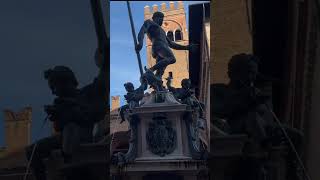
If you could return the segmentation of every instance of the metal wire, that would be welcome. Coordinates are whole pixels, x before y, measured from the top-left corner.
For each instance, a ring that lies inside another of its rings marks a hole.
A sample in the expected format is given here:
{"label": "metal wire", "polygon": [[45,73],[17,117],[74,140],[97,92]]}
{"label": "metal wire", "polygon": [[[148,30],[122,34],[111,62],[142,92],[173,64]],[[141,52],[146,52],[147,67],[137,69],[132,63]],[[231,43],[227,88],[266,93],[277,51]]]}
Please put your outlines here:
{"label": "metal wire", "polygon": [[[282,125],[280,121],[276,115],[267,103],[263,103],[267,108],[270,112],[276,121],[276,122],[281,129],[287,141],[289,142],[290,146],[290,147],[294,152],[299,164],[302,169],[305,176],[307,180],[311,180],[311,179],[299,155],[299,154],[293,144],[291,139]],[[245,87],[249,87],[252,88],[255,92],[256,93],[255,95],[261,94],[261,90],[253,86],[253,83],[250,83],[250,86],[247,85],[242,81],[239,82]]]}
{"label": "metal wire", "polygon": [[311,180],[310,176],[307,171],[299,155],[299,154],[294,146],[294,145],[291,139],[282,125],[280,121],[277,117],[275,113],[273,111],[268,105],[269,104],[265,103],[264,104],[271,113],[278,124],[278,125],[281,129],[286,138],[295,154],[300,166],[302,169],[307,180]]}
{"label": "metal wire", "polygon": [[[27,164],[26,172],[25,172],[23,180],[26,180],[28,175],[30,174],[29,171],[31,164],[31,162],[33,158],[37,145],[38,147],[38,142],[36,142],[33,147],[31,155],[29,160]],[[43,130],[46,123],[49,117],[49,116],[48,114],[45,118],[41,128],[39,131],[39,133],[43,131],[41,130]]]}

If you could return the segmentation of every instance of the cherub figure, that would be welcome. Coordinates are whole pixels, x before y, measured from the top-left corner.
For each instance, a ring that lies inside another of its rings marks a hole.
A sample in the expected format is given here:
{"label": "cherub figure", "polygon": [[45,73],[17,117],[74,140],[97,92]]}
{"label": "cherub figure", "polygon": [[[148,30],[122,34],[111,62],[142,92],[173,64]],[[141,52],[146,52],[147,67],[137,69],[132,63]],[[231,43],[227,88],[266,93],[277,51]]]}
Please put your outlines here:
{"label": "cherub figure", "polygon": [[191,107],[195,107],[199,106],[199,102],[194,95],[194,89],[191,88],[191,83],[190,79],[183,79],[181,82],[181,84],[182,88],[176,88],[172,87],[171,82],[172,84],[172,78],[169,74],[169,77],[165,80],[167,80],[167,86],[169,91],[173,93],[176,98],[184,104],[190,105]]}
{"label": "cherub figure", "polygon": [[[299,168],[296,162],[296,152],[301,153],[301,147],[303,138],[303,134],[298,130],[276,121],[275,115],[267,103],[272,100],[272,96],[266,94],[254,86],[258,76],[263,76],[259,71],[258,67],[259,63],[259,59],[255,55],[241,53],[232,56],[228,65],[228,75],[230,79],[229,84],[214,84],[211,88],[211,96],[214,100],[212,106],[212,117],[217,120],[221,119],[225,119],[229,127],[227,132],[230,134],[246,134],[250,140],[246,145],[243,151],[249,154],[259,154],[272,152],[275,147],[279,148],[285,145],[288,152],[282,154],[287,154],[287,162],[289,165],[287,171],[298,172]],[[253,168],[247,170],[254,174],[243,173],[244,177],[239,177],[247,179],[247,174],[252,176],[262,172],[265,165],[260,161],[254,164]],[[272,81],[272,78],[263,77],[268,81]],[[288,139],[291,139],[292,144],[288,143]],[[293,173],[289,176],[298,176]],[[232,176],[239,178],[238,174]],[[285,137],[284,130],[288,136]],[[257,156],[257,161],[260,160]],[[251,159],[249,162],[253,162]]]}
{"label": "cherub figure", "polygon": [[191,83],[190,79],[183,79],[181,82],[181,88],[175,88],[171,86],[172,77],[169,73],[169,77],[167,79],[167,86],[169,91],[172,92],[176,99],[182,103],[188,105],[188,109],[191,110],[186,112],[183,116],[186,123],[187,133],[189,140],[189,144],[192,158],[197,159],[205,159],[207,154],[206,147],[203,142],[203,138],[207,139],[201,135],[201,130],[206,130],[206,121],[204,115],[204,108],[205,108],[204,104],[199,101],[194,95],[194,91],[191,87]]}
{"label": "cherub figure", "polygon": [[26,156],[30,164],[31,170],[36,180],[46,180],[46,167],[43,160],[49,157],[52,150],[59,149],[61,150],[65,163],[71,163],[74,159],[73,155],[79,148],[81,143],[91,143],[93,138],[92,135],[94,124],[104,119],[107,107],[107,102],[105,98],[107,96],[106,77],[106,63],[102,56],[101,50],[97,49],[95,59],[96,64],[99,68],[99,73],[93,82],[81,88],[78,88],[78,82],[75,75],[71,69],[65,66],[56,66],[53,68],[45,71],[44,77],[48,82],[49,87],[55,97],[53,103],[44,107],[45,112],[48,114],[48,119],[52,122],[57,134],[38,140],[37,142],[26,147]]}
{"label": "cherub figure", "polygon": [[182,88],[175,88],[171,86],[172,80],[172,75],[171,77],[169,73],[169,77],[167,79],[167,86],[169,91],[173,93],[177,100],[179,100],[181,103],[186,104],[190,106],[190,108],[194,109],[195,111],[196,119],[198,119],[197,123],[198,127],[203,128],[204,128],[205,124],[204,126],[204,104],[199,101],[194,95],[194,89],[191,88],[191,83],[190,79],[183,79],[181,82],[181,84]]}
{"label": "cherub figure", "polygon": [[121,107],[119,111],[120,111],[121,120],[120,124],[121,123],[127,119],[125,116],[125,112],[132,110],[134,108],[139,106],[139,102],[144,96],[144,92],[147,88],[147,81],[141,78],[141,84],[139,88],[135,89],[134,90],[134,85],[130,82],[125,83],[124,86],[127,92],[126,96],[125,94],[124,96],[127,102],[127,104]]}

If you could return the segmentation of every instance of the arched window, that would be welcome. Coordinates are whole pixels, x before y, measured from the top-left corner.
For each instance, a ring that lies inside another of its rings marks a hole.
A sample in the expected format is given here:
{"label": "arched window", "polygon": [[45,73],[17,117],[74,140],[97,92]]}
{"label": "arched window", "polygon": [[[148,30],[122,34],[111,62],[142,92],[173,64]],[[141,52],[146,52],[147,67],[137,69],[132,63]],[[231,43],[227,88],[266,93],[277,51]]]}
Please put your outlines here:
{"label": "arched window", "polygon": [[173,31],[172,33],[172,31],[168,31],[167,33],[167,37],[172,41],[174,41]]}
{"label": "arched window", "polygon": [[182,40],[182,34],[181,29],[180,31],[179,29],[175,31],[175,40],[177,41]]}

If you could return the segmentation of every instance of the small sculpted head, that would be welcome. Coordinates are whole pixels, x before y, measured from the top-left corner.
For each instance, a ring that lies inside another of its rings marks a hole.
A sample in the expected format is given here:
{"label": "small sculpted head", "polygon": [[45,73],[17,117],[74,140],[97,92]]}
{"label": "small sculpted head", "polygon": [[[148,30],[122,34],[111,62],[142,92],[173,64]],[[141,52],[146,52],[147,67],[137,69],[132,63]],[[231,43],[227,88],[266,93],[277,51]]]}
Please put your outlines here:
{"label": "small sculpted head", "polygon": [[56,66],[52,69],[49,69],[44,72],[44,76],[45,78],[48,82],[48,84],[53,94],[57,96],[68,96],[73,94],[77,88],[78,84],[78,82],[74,74],[71,69],[65,66]]}
{"label": "small sculpted head", "polygon": [[242,85],[248,86],[255,81],[258,73],[258,58],[252,55],[242,53],[244,54],[239,54],[232,56],[232,57],[229,62],[228,67],[228,75],[230,79],[230,83],[237,86],[244,86]]}
{"label": "small sculpted head", "polygon": [[182,88],[186,89],[190,89],[191,87],[191,83],[190,79],[183,79],[181,82],[181,84]]}
{"label": "small sculpted head", "polygon": [[134,85],[130,82],[128,82],[124,84],[124,86],[127,92],[133,92],[134,90]]}
{"label": "small sculpted head", "polygon": [[153,21],[159,25],[160,26],[162,26],[163,21],[164,17],[164,14],[161,12],[158,11],[154,13],[152,17]]}

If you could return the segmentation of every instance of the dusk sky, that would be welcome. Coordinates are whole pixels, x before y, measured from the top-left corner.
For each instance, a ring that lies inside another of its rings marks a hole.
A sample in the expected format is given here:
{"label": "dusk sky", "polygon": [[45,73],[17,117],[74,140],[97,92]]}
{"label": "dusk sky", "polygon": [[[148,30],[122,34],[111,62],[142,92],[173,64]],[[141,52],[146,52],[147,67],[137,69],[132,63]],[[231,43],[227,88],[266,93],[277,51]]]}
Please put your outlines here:
{"label": "dusk sky", "polygon": [[[46,115],[43,111],[43,105],[51,104],[54,97],[49,89],[46,81],[43,76],[43,71],[58,65],[62,65],[69,66],[74,72],[79,82],[79,88],[92,82],[98,71],[94,63],[94,54],[97,44],[92,14],[89,0],[56,0],[52,1],[46,0],[29,0],[27,1],[15,0],[0,1],[0,20],[1,24],[0,33],[0,80],[1,84],[0,91],[0,147],[5,146],[4,141],[4,117],[2,111],[4,109],[10,109],[15,111],[19,111],[26,106],[30,106],[33,108],[32,127],[32,141],[36,140],[42,137],[47,136],[51,133],[51,123],[48,123],[45,129],[40,133],[40,127]],[[106,1],[103,0],[103,8],[106,7]],[[104,8],[105,15],[107,13],[105,8]]]}
{"label": "dusk sky", "polygon": [[[53,1],[33,0],[26,1],[14,0],[0,1],[0,21],[2,25],[0,29],[0,80],[1,84],[0,93],[0,147],[5,146],[4,139],[4,118],[2,110],[6,109],[10,109],[14,111],[20,111],[23,107],[30,106],[33,108],[32,126],[32,142],[48,135],[51,133],[51,123],[48,122],[44,130],[39,130],[42,122],[46,115],[43,111],[43,105],[51,104],[54,97],[49,89],[46,81],[43,77],[43,71],[58,65],[62,65],[69,66],[74,72],[79,82],[79,87],[82,87],[92,82],[98,71],[93,58],[97,44],[90,4],[89,0],[77,1],[79,0],[57,0]],[[111,2],[110,9],[111,16],[110,19],[111,60],[110,65],[111,82],[110,95],[120,95],[123,105],[125,90],[123,84],[130,81],[134,83],[136,87],[139,86],[139,72],[138,65],[133,43],[127,9],[125,1],[120,2]],[[131,2],[131,6],[137,34],[144,20],[143,15],[145,5],[149,5],[151,8],[153,4],[160,5],[163,1],[142,1],[138,2]],[[142,62],[144,66],[146,63],[145,46],[141,52]],[[190,1],[184,3],[187,16],[188,14],[188,5],[202,2]],[[106,1],[102,0],[105,14],[108,14],[106,5]]]}
{"label": "dusk sky", "polygon": [[[110,91],[111,96],[120,95],[121,103],[123,104],[125,103],[123,95],[126,94],[123,84],[127,82],[132,82],[136,88],[140,86],[139,78],[140,78],[138,63],[135,51],[128,13],[127,6],[125,1],[120,2],[111,2],[110,7],[110,42],[111,46],[110,73]],[[169,1],[140,1],[138,2],[131,2],[130,4],[136,33],[137,35],[144,21],[144,8],[147,4],[151,9],[154,4],[156,4],[160,7],[161,3],[165,2],[167,5],[167,9],[169,6]],[[187,17],[187,25],[188,23],[188,6],[191,4],[195,4],[202,3],[208,1],[184,1],[184,5]],[[143,66],[147,65],[146,64],[146,55],[145,40],[144,45],[140,53]]]}

